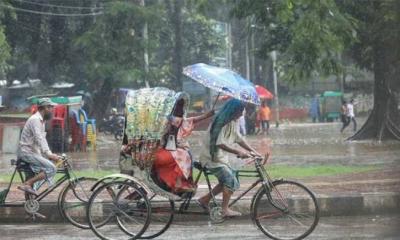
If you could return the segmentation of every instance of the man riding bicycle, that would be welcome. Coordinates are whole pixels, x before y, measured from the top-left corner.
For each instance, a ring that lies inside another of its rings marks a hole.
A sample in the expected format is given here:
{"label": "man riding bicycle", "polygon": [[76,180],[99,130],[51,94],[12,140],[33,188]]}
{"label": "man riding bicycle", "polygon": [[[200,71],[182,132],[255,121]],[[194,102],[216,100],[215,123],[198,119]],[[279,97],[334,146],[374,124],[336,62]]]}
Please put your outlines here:
{"label": "man riding bicycle", "polygon": [[52,178],[55,176],[57,170],[56,165],[50,161],[56,162],[60,160],[59,156],[52,153],[48,145],[46,138],[45,125],[45,121],[50,120],[52,116],[53,107],[57,105],[48,98],[43,98],[38,101],[38,111],[27,120],[21,134],[19,145],[17,153],[17,158],[20,159],[29,164],[32,171],[37,174],[34,177],[27,180],[20,186],[18,186],[18,189],[33,194],[37,194],[33,187],[35,182],[46,179],[51,183]]}

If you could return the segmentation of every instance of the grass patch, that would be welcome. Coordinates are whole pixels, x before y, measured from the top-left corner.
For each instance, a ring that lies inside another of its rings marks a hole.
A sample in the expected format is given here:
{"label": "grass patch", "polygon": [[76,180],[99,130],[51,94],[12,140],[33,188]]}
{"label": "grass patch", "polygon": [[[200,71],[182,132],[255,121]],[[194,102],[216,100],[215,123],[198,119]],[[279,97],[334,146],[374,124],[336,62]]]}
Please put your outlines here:
{"label": "grass patch", "polygon": [[[365,172],[378,169],[380,168],[376,166],[352,166],[330,165],[312,166],[308,167],[300,166],[289,166],[277,165],[267,166],[267,171],[272,178],[304,178],[308,177],[329,176],[333,176],[351,173],[356,173]],[[252,170],[255,168],[248,167],[243,170]],[[197,176],[198,172],[199,171],[195,170],[193,175]],[[210,179],[217,179],[213,176],[210,176]],[[205,180],[203,174],[200,179]]]}
{"label": "grass patch", "polygon": [[353,166],[331,165],[303,167],[300,166],[298,167],[286,166],[274,165],[267,168],[268,172],[275,178],[290,178],[288,177],[295,178],[315,177],[322,176],[332,176],[351,173],[357,173],[369,171],[379,169],[379,167],[373,166]]}
{"label": "grass patch", "polygon": [[[304,178],[309,177],[328,176],[332,176],[351,173],[357,173],[369,171],[381,168],[377,166],[350,166],[330,165],[312,166],[308,167],[298,166],[292,166],[272,165],[266,169],[273,178]],[[108,175],[118,173],[118,170],[75,170],[74,172],[77,177],[88,177],[101,178]],[[10,181],[12,174],[0,174],[0,183],[6,183]],[[13,182],[20,182],[19,176],[17,175]],[[196,177],[199,171],[195,170],[193,176]],[[216,179],[214,176],[210,176],[211,181]],[[202,175],[200,179],[205,181],[204,175]],[[57,174],[56,178],[63,176],[61,174]],[[251,170],[255,168],[245,168],[245,170]]]}

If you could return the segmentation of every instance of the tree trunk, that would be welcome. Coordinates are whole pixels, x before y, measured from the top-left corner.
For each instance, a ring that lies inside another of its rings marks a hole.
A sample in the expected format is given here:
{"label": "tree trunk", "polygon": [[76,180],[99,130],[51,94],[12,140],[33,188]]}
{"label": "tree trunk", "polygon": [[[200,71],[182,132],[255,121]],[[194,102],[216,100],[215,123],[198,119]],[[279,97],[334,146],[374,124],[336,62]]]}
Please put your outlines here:
{"label": "tree trunk", "polygon": [[90,115],[94,117],[98,122],[103,119],[104,115],[106,114],[106,110],[108,107],[111,98],[112,86],[112,80],[110,79],[105,79],[99,92],[94,96],[94,100],[91,107],[90,114]]}
{"label": "tree trunk", "polygon": [[399,47],[399,33],[393,37],[383,37],[377,39],[373,48],[374,54],[374,75],[375,80],[374,89],[374,107],[368,119],[362,128],[353,136],[348,139],[351,140],[374,139],[379,141],[383,140],[392,139],[400,140],[400,115],[399,111],[400,89],[399,78],[400,74]]}
{"label": "tree trunk", "polygon": [[173,3],[173,12],[171,18],[174,29],[175,43],[174,49],[173,52],[173,58],[172,65],[173,63],[174,84],[175,90],[178,90],[182,88],[182,82],[181,77],[183,65],[182,67],[182,52],[181,54],[182,48],[182,33],[181,29],[182,25],[181,14],[182,6],[183,2],[180,0],[175,0]]}

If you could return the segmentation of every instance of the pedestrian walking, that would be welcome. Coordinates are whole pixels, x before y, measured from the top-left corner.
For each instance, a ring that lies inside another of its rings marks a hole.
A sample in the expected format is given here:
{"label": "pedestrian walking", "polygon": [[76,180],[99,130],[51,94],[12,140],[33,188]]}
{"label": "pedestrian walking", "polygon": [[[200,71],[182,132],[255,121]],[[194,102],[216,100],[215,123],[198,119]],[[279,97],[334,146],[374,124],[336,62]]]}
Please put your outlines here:
{"label": "pedestrian walking", "polygon": [[271,111],[266,102],[262,102],[261,106],[259,110],[259,118],[262,131],[262,133],[269,135],[270,121],[271,115]]}
{"label": "pedestrian walking", "polygon": [[340,131],[340,132],[344,132],[342,131],[348,126],[349,122],[348,115],[347,103],[344,99],[342,102],[341,109],[341,117],[342,127]]}
{"label": "pedestrian walking", "polygon": [[354,110],[354,106],[355,104],[354,99],[351,99],[349,103],[347,104],[348,120],[349,121],[348,125],[351,123],[349,122],[353,122],[353,131],[355,132],[357,129],[357,123],[355,117]]}
{"label": "pedestrian walking", "polygon": [[[353,131],[355,132],[357,129],[357,123],[355,118],[354,109],[354,99],[351,99],[349,103],[346,103],[346,101],[343,101],[341,112],[342,114],[342,119],[343,125],[341,129],[341,132],[343,132],[346,127],[350,125],[350,122],[353,122]],[[344,114],[344,118],[343,116]]]}
{"label": "pedestrian walking", "polygon": [[312,119],[313,123],[316,123],[320,116],[320,108],[319,97],[316,95],[311,101],[309,112],[309,115]]}

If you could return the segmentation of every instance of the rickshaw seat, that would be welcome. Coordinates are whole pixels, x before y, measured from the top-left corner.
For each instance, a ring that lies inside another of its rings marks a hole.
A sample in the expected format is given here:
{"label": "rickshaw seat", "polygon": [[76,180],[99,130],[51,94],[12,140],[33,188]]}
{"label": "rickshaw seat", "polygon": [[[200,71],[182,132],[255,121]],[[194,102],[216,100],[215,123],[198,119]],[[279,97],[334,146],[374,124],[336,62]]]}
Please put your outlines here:
{"label": "rickshaw seat", "polygon": [[202,165],[200,162],[196,161],[193,162],[193,167],[200,171],[202,171],[206,174],[209,174],[209,169],[207,167],[203,166]]}

